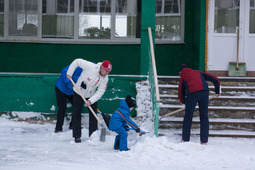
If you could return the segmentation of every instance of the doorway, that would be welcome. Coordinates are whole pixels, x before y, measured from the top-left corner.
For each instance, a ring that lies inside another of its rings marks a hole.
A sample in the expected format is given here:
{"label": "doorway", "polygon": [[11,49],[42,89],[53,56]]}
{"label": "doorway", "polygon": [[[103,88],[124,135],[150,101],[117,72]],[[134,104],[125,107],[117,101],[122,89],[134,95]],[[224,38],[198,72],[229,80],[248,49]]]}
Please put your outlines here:
{"label": "doorway", "polygon": [[237,52],[238,54],[238,61],[246,63],[246,71],[255,71],[255,66],[251,66],[255,64],[255,4],[255,0],[209,0],[208,30],[208,50],[207,71],[228,71],[229,62],[237,62]]}

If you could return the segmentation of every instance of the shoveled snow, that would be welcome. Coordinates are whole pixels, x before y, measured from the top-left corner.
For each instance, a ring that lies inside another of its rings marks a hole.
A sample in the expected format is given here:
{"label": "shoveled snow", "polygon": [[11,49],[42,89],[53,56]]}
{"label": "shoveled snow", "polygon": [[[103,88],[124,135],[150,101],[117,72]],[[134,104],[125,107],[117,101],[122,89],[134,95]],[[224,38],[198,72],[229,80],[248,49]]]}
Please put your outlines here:
{"label": "shoveled snow", "polygon": [[[168,137],[155,137],[153,131],[153,125],[148,95],[146,87],[141,87],[136,97],[138,106],[137,111],[140,119],[134,119],[143,130],[150,131],[150,133],[140,136],[130,129],[127,146],[132,150],[120,152],[113,149],[113,145],[116,134],[115,132],[107,131],[105,142],[99,142],[100,129],[94,133],[89,139],[88,134],[88,115],[84,114],[82,120],[82,143],[74,143],[72,136],[72,131],[68,129],[69,121],[65,120],[62,133],[54,133],[55,121],[51,121],[40,113],[28,112],[13,112],[13,116],[17,119],[12,119],[7,115],[3,114],[0,118],[0,170],[74,170],[150,170],[210,170],[220,170],[224,169],[235,170],[255,170],[255,140],[246,138],[222,138],[210,137],[208,145],[200,145],[198,136],[192,136],[190,142],[186,143],[180,143],[181,137],[170,133]],[[41,124],[31,123],[17,120],[25,120],[31,117],[41,118],[45,123]],[[100,120],[103,117],[99,116]]]}
{"label": "shoveled snow", "polygon": [[[41,170],[58,170],[83,169],[96,170],[100,169],[107,170],[117,170],[121,169],[126,170],[133,169],[137,170],[170,169],[189,169],[202,170],[206,169],[213,170],[227,169],[234,170],[253,170],[255,167],[255,158],[254,154],[255,150],[255,143],[254,139],[210,138],[208,145],[200,145],[198,137],[192,137],[190,143],[180,143],[180,136],[154,137],[152,132],[140,137],[133,131],[129,132],[128,145],[131,150],[127,152],[120,152],[113,149],[113,144],[116,133],[107,131],[106,142],[99,142],[99,136],[100,130],[94,133],[90,139],[88,135],[87,123],[85,123],[82,132],[82,143],[78,144],[74,143],[72,136],[72,131],[68,129],[68,122],[65,120],[64,132],[56,134],[54,132],[55,123],[36,124],[32,124],[25,122],[18,122],[4,118],[0,118],[0,131],[1,135],[0,142],[0,169],[7,170],[30,170],[34,169]],[[86,122],[88,116],[84,116],[83,122]]]}

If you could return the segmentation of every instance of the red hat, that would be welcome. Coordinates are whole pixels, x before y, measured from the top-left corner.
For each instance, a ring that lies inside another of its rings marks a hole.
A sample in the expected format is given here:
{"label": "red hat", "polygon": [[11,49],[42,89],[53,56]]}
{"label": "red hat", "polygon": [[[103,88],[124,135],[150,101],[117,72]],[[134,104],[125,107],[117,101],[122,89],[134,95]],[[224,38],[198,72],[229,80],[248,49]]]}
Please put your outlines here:
{"label": "red hat", "polygon": [[107,60],[106,60],[101,64],[100,68],[108,72],[111,72],[112,68],[112,64]]}

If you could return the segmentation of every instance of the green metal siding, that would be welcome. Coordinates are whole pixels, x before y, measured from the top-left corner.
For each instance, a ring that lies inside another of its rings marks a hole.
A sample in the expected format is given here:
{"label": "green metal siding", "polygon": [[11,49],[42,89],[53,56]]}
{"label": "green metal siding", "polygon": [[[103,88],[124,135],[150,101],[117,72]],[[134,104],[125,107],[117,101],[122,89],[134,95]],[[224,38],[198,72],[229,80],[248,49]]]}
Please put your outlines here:
{"label": "green metal siding", "polygon": [[204,59],[205,53],[205,31],[206,1],[204,0],[195,1],[191,1],[185,0],[185,31],[184,35],[185,39],[183,44],[159,44],[155,45],[155,54],[157,67],[158,75],[178,75],[181,64],[185,63],[189,67],[195,69],[199,69],[204,72],[205,67],[205,63]]}
{"label": "green metal siding", "polygon": [[[55,91],[55,84],[60,75],[28,75],[10,74],[8,75],[4,74],[0,74],[0,82],[1,86],[0,91],[0,112],[5,111],[28,111],[48,113],[55,113],[58,112],[50,109],[54,106],[57,110]],[[128,94],[135,98],[136,98],[136,81],[145,79],[146,78],[136,77],[130,77],[110,76],[107,89],[105,93],[98,103],[98,108],[103,112],[107,113],[111,113],[119,107],[119,103],[121,98],[125,98]],[[72,112],[69,107],[66,112]],[[87,109],[82,112],[88,113]]]}
{"label": "green metal siding", "polygon": [[[141,25],[141,64],[140,66],[141,70],[140,74],[143,75],[147,75],[149,70],[149,56],[148,56],[150,51],[149,44],[149,38],[148,31],[148,27],[151,27],[152,33],[152,37],[154,37],[155,31],[155,0],[142,0],[142,6]],[[154,41],[154,38],[153,39]]]}
{"label": "green metal siding", "polygon": [[140,45],[92,45],[84,44],[86,45],[76,44],[53,44],[31,43],[5,43],[1,42],[0,45],[0,72],[16,72],[39,73],[60,73],[61,69],[70,64],[73,60],[77,58],[82,58],[94,62],[99,62],[107,59],[112,62],[113,66],[112,74],[124,74],[135,75],[139,74],[140,70],[137,66],[140,61]]}

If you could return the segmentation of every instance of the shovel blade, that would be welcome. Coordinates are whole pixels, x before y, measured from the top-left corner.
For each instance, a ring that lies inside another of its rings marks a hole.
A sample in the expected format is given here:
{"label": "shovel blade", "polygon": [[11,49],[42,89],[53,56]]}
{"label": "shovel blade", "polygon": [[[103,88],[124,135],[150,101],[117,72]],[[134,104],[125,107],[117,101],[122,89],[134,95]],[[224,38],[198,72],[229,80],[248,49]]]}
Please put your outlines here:
{"label": "shovel blade", "polygon": [[106,128],[104,127],[102,127],[100,136],[100,140],[101,142],[105,142],[106,130]]}

